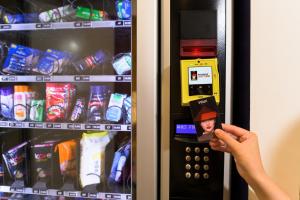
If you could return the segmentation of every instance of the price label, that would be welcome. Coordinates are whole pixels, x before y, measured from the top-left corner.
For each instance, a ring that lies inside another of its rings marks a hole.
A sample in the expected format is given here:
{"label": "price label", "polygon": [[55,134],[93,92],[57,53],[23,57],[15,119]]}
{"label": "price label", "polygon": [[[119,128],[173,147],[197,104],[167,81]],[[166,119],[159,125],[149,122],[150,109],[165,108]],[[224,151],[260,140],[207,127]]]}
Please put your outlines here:
{"label": "price label", "polygon": [[4,30],[10,29],[13,27],[10,25],[2,25],[1,24],[0,29],[6,29]]}
{"label": "price label", "polygon": [[6,127],[7,126],[7,122],[0,122],[0,126],[2,127]]}
{"label": "price label", "polygon": [[44,79],[43,76],[36,76],[36,81],[41,82],[43,82]]}
{"label": "price label", "polygon": [[37,23],[36,26],[37,29],[42,29],[47,28],[45,29],[51,28],[51,23]]}
{"label": "price label", "polygon": [[74,127],[74,129],[81,129],[81,124],[75,124]]}
{"label": "price label", "polygon": [[117,194],[105,194],[105,198],[112,199],[121,199],[121,195]]}
{"label": "price label", "polygon": [[48,124],[50,123],[46,124],[46,127],[49,128],[53,128],[53,124]]}
{"label": "price label", "polygon": [[49,76],[45,76],[44,79],[44,81],[51,81],[51,77]]}
{"label": "price label", "polygon": [[43,123],[36,123],[35,126],[37,128],[43,128]]}
{"label": "price label", "polygon": [[121,125],[113,125],[113,130],[121,130]]}
{"label": "price label", "polygon": [[116,76],[116,81],[123,81],[123,76]]}
{"label": "price label", "polygon": [[63,191],[57,191],[57,195],[60,196],[62,196],[63,195]]}
{"label": "price label", "polygon": [[97,198],[97,194],[95,193],[89,193],[89,197],[93,198]]}
{"label": "price label", "polygon": [[127,126],[127,130],[131,130],[131,126]]}
{"label": "price label", "polygon": [[43,195],[46,195],[47,194],[47,190],[40,190],[39,193]]}
{"label": "price label", "polygon": [[10,122],[10,127],[14,127],[18,128],[22,127],[22,123],[18,123],[12,122],[11,124]]}
{"label": "price label", "polygon": [[14,76],[9,76],[8,80],[11,81],[17,81],[17,78]]}
{"label": "price label", "polygon": [[34,128],[35,127],[35,123],[29,123],[29,127],[32,128]]}
{"label": "price label", "polygon": [[69,195],[69,197],[76,197],[78,195],[76,193],[72,192],[70,192]]}
{"label": "price label", "polygon": [[85,125],[85,129],[92,129],[92,125]]}
{"label": "price label", "polygon": [[3,81],[8,81],[9,79],[9,77],[7,76],[2,76],[1,79]]}
{"label": "price label", "polygon": [[75,28],[82,27],[82,22],[74,22],[74,26]]}
{"label": "price label", "polygon": [[131,21],[124,21],[124,25],[129,26],[131,25]]}
{"label": "price label", "polygon": [[74,124],[67,124],[67,128],[69,129],[73,129],[74,128]]}
{"label": "price label", "polygon": [[86,21],[82,23],[82,26],[85,27],[91,27],[91,22],[90,21]]}
{"label": "price label", "polygon": [[18,192],[23,193],[24,192],[24,188],[16,188],[16,190],[15,188],[16,192]]}
{"label": "price label", "polygon": [[90,76],[75,76],[74,79],[74,81],[86,81],[86,82],[90,81]]}
{"label": "price label", "polygon": [[84,192],[82,192],[81,195],[81,197],[88,197],[88,194]]}
{"label": "price label", "polygon": [[123,26],[123,21],[116,21],[116,26]]}
{"label": "price label", "polygon": [[128,81],[131,82],[132,78],[131,76],[125,76],[124,79],[124,81]]}
{"label": "price label", "polygon": [[33,189],[33,193],[36,194],[40,193],[39,192],[39,190],[37,189]]}
{"label": "price label", "polygon": [[59,128],[60,129],[61,128],[61,124],[54,124],[53,127],[55,128]]}
{"label": "price label", "polygon": [[100,129],[100,125],[92,125],[92,129]]}
{"label": "price label", "polygon": [[17,191],[16,190],[16,188],[12,187],[10,187],[10,191],[13,192]]}
{"label": "price label", "polygon": [[129,200],[133,199],[132,198],[131,195],[126,195],[126,199]]}
{"label": "price label", "polygon": [[112,126],[110,125],[105,125],[105,129],[108,130],[112,130]]}

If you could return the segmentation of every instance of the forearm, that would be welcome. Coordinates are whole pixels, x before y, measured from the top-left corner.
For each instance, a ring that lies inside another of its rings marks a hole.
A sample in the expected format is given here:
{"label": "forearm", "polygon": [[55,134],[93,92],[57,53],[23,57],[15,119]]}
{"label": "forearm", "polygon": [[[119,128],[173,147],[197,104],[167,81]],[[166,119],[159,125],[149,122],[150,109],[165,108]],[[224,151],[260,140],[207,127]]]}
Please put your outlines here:
{"label": "forearm", "polygon": [[259,200],[290,200],[289,196],[280,188],[265,174],[264,174],[251,179],[246,181],[249,183],[249,184],[253,189]]}

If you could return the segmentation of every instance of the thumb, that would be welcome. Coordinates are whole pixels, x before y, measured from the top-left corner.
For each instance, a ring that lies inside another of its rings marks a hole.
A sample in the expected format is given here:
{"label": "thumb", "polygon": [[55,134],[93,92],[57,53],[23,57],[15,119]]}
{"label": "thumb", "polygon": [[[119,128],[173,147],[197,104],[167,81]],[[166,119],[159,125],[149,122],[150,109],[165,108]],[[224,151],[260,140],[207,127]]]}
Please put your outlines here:
{"label": "thumb", "polygon": [[233,138],[227,133],[220,129],[216,129],[215,132],[216,137],[226,143],[229,148],[234,151],[238,148],[239,142],[237,141]]}

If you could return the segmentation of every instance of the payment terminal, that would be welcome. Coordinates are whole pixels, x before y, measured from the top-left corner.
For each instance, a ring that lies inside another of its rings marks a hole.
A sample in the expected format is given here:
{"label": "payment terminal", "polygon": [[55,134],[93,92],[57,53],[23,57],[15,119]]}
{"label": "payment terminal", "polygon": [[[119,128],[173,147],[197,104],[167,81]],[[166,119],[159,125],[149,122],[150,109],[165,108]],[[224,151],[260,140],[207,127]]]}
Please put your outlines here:
{"label": "payment terminal", "polygon": [[169,190],[169,200],[219,200],[223,199],[224,177],[224,153],[212,150],[207,142],[199,142],[189,105],[191,101],[214,96],[220,115],[221,122],[225,121],[225,67],[226,59],[225,37],[224,30],[220,27],[225,27],[225,1],[221,0],[172,0],[170,6],[171,11],[170,20],[170,92],[170,149]]}

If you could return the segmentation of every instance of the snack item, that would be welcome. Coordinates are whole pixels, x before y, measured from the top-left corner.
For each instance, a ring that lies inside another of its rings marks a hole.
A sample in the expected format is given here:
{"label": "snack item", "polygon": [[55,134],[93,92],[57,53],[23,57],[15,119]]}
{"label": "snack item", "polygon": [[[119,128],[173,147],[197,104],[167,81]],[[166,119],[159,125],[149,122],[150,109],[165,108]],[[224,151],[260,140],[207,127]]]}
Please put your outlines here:
{"label": "snack item", "polygon": [[26,172],[25,167],[26,147],[27,149],[28,142],[24,142],[20,144],[3,153],[2,156],[4,160],[9,173],[12,179],[22,179],[25,175]]}
{"label": "snack item", "polygon": [[131,122],[131,96],[127,97],[124,101],[124,105],[123,106],[124,110],[124,114],[125,122],[126,124],[130,124]]}
{"label": "snack item", "polygon": [[39,20],[42,22],[59,22],[64,20],[62,19],[69,17],[73,15],[75,15],[75,11],[76,11],[71,5],[68,5],[60,7],[54,9],[43,12],[39,14]]}
{"label": "snack item", "polygon": [[74,67],[75,67],[76,71],[81,72],[87,71],[88,70],[92,70],[96,67],[99,66],[104,63],[108,61],[110,56],[105,52],[101,50],[100,50],[95,53],[96,54],[90,55],[78,61],[73,63]]}
{"label": "snack item", "polygon": [[109,143],[110,139],[108,132],[104,131],[100,132],[97,132],[83,133],[82,138],[80,142],[80,156],[80,183],[82,187],[93,184],[97,184],[101,183],[101,181],[104,175],[105,165],[105,149],[107,144]]}
{"label": "snack item", "polygon": [[1,110],[1,114],[4,118],[8,119],[12,119],[13,117],[13,107],[14,105],[13,100],[14,90],[12,86],[7,86],[9,87],[2,87],[0,90],[0,94]]}
{"label": "snack item", "polygon": [[27,85],[15,85],[14,88],[14,116],[15,120],[19,121],[23,121],[26,119],[27,113],[26,95],[27,95],[29,88]]}
{"label": "snack item", "polygon": [[74,85],[70,84],[51,83],[47,83],[46,86],[46,120],[52,122],[57,121],[61,121],[67,119],[71,106],[74,95],[75,97],[75,92],[76,90]]}
{"label": "snack item", "polygon": [[121,53],[117,55],[116,55],[114,59],[112,64],[115,71],[118,75],[130,74],[132,65],[131,57],[131,53]]}
{"label": "snack item", "polygon": [[131,1],[129,0],[116,0],[115,3],[116,10],[118,18],[124,20],[129,20],[131,17]]}
{"label": "snack item", "polygon": [[41,53],[39,50],[27,47],[21,45],[11,44],[8,51],[8,55],[7,55],[3,65],[3,72],[14,74],[28,74],[32,72],[32,71],[36,71],[35,66],[38,60]]}
{"label": "snack item", "polygon": [[58,144],[57,146],[59,154],[60,171],[62,176],[63,175],[66,179],[66,177],[75,177],[77,176],[76,171],[77,173],[76,164],[77,145],[77,144],[76,140],[72,139]]}
{"label": "snack item", "polygon": [[30,115],[31,103],[34,98],[35,98],[36,94],[36,92],[31,89],[33,88],[29,87],[28,88],[28,93],[27,91],[25,95],[26,97],[26,119],[28,120],[30,119]]}
{"label": "snack item", "polygon": [[58,141],[56,140],[48,140],[50,141],[45,141],[41,143],[34,144],[31,146],[32,158],[33,162],[32,165],[33,177],[35,180],[39,180],[47,182],[49,182],[51,177],[53,176],[56,171],[56,167],[58,168],[57,153],[57,149],[56,145]]}
{"label": "snack item", "polygon": [[108,120],[114,122],[119,122],[121,120],[122,114],[122,107],[125,99],[127,95],[125,94],[123,94],[113,93],[110,98],[110,99],[106,113],[106,120]]}
{"label": "snack item", "polygon": [[60,73],[63,71],[63,67],[69,62],[71,58],[71,54],[69,53],[56,50],[52,49],[48,49],[40,59],[38,62],[36,67],[39,73],[49,75],[51,75],[55,73]]}
{"label": "snack item", "polygon": [[131,145],[132,144],[128,143],[121,147],[115,152],[110,174],[109,179],[110,182],[122,183],[126,181],[129,176],[130,172],[129,167],[130,169],[130,159]]}
{"label": "snack item", "polygon": [[0,6],[0,11],[1,21],[4,23],[9,24],[26,23],[32,23],[37,22],[38,18],[38,14],[36,13],[27,13],[17,14],[13,14],[7,11],[4,7]]}
{"label": "snack item", "polygon": [[89,20],[94,21],[100,21],[104,20],[108,18],[108,14],[104,11],[96,10],[84,7],[78,6],[76,9],[76,17],[80,18],[81,19]]}
{"label": "snack item", "polygon": [[85,109],[85,99],[83,98],[78,98],[76,101],[74,108],[71,115],[70,119],[72,122],[76,122],[80,121],[80,120],[82,117],[84,113]]}
{"label": "snack item", "polygon": [[108,98],[111,93],[111,89],[109,86],[95,85],[90,87],[90,99],[88,104],[87,119],[88,122],[100,122],[100,121],[105,119],[105,114],[107,107],[108,102]]}
{"label": "snack item", "polygon": [[40,122],[44,121],[44,112],[45,104],[45,100],[32,100],[31,103],[29,118],[32,121]]}

